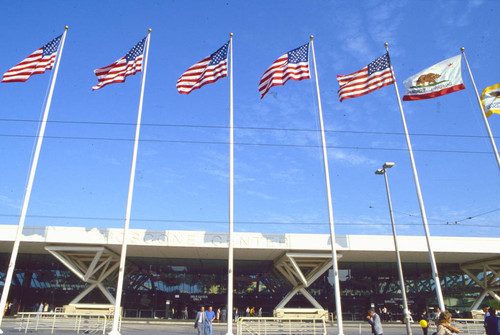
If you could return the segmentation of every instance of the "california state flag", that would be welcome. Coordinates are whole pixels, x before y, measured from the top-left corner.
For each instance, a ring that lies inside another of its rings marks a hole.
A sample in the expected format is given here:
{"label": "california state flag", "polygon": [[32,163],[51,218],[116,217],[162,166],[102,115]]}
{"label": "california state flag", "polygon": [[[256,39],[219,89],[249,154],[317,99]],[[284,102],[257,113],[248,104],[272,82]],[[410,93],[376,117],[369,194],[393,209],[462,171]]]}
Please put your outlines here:
{"label": "california state flag", "polygon": [[448,94],[460,90],[465,89],[461,74],[461,55],[457,55],[432,66],[403,81],[407,91],[403,97],[403,101],[429,99]]}

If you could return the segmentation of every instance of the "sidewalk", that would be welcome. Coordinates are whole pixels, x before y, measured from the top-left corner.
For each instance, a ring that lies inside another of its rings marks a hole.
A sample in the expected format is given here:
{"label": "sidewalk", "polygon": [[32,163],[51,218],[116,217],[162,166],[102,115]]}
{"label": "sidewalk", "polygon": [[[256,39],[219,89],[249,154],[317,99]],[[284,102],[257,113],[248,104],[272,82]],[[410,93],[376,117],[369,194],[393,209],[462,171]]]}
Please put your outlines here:
{"label": "sidewalk", "polygon": [[[131,320],[130,319],[122,321],[121,335],[136,335],[140,334],[149,335],[181,335],[188,334],[197,335],[194,325],[194,320],[188,320],[184,321],[178,320]],[[345,335],[371,335],[371,329],[369,323],[358,321],[344,322],[344,331]],[[400,323],[383,323],[384,334],[402,335],[406,335],[406,330],[404,325]],[[25,334],[15,329],[17,324],[15,319],[7,318],[3,320],[2,329],[5,334]],[[227,325],[220,323],[213,326],[213,335],[226,335],[227,331]],[[327,326],[327,331],[328,335],[337,335],[337,326],[329,323]],[[422,329],[417,324],[413,324],[412,329],[414,335],[423,335]],[[78,333],[65,330],[55,331],[54,334],[59,335],[74,335]],[[50,335],[48,331],[31,332],[31,334],[42,335]],[[237,326],[233,323],[233,334],[237,334]],[[103,333],[96,333],[99,335]]]}

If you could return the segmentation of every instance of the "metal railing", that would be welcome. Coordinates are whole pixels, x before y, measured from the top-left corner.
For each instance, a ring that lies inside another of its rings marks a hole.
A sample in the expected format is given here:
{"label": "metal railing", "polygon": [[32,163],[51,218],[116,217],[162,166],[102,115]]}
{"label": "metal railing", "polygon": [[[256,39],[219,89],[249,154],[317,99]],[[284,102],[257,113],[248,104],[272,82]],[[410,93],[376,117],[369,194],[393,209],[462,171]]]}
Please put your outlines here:
{"label": "metal railing", "polygon": [[457,327],[460,331],[460,334],[479,335],[485,335],[484,320],[482,319],[453,319],[452,322],[453,322],[453,326]]}
{"label": "metal railing", "polygon": [[[473,319],[452,319],[452,325],[460,330],[460,335],[484,335],[485,332],[483,320]],[[353,322],[345,323],[343,324],[345,333],[352,334],[366,334],[371,332],[371,327],[368,322],[360,321],[359,323]],[[402,332],[406,326],[403,323],[399,322],[391,322],[387,323],[383,322],[381,326],[390,328],[401,327]],[[420,333],[421,328],[418,322],[415,322],[411,324],[414,334]],[[437,326],[432,322],[428,329],[428,335],[432,334],[437,331]],[[331,327],[336,327],[336,322],[332,321],[330,324]]]}
{"label": "metal railing", "polygon": [[100,333],[105,334],[107,330],[110,330],[112,325],[112,315],[96,314],[61,313],[51,312],[22,312],[18,314],[16,329],[26,332],[24,333],[42,330],[46,331],[48,330],[52,333],[57,330],[69,330],[78,333]]}
{"label": "metal railing", "polygon": [[326,326],[326,321],[322,318],[286,318],[264,317],[240,317],[237,322],[237,335],[257,335],[262,334],[262,335],[285,334],[290,335],[294,334],[307,335],[327,335]]}

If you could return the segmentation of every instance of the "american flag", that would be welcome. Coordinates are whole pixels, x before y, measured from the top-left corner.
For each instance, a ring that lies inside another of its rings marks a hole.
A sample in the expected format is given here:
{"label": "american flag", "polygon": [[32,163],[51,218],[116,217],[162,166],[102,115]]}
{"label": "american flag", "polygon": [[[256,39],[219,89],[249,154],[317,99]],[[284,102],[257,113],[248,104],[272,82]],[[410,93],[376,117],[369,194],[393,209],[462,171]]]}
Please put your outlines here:
{"label": "american flag", "polygon": [[391,71],[391,67],[389,55],[386,52],[386,54],[378,58],[360,70],[351,74],[342,76],[337,74],[337,79],[341,88],[338,91],[339,98],[341,102],[346,99],[362,96],[380,88],[394,83],[393,77]]}
{"label": "american flag", "polygon": [[13,67],[4,74],[1,82],[25,82],[34,74],[42,74],[47,70],[51,70],[53,67],[57,53],[58,47],[62,37],[62,36],[57,37],[42,47],[38,49],[21,62]]}
{"label": "american flag", "polygon": [[192,90],[200,88],[206,84],[213,83],[219,79],[227,76],[227,66],[229,41],[225,44],[214,53],[188,68],[180,77],[177,82],[177,88],[179,93],[189,94]]}
{"label": "american flag", "polygon": [[293,79],[299,81],[303,79],[310,79],[310,74],[308,58],[309,44],[308,43],[300,47],[290,51],[277,59],[265,72],[262,76],[259,85],[259,90],[262,99],[272,86],[283,85],[290,79]]}
{"label": "american flag", "polygon": [[134,75],[138,72],[142,72],[142,65],[145,46],[147,37],[145,37],[124,56],[108,66],[94,70],[95,73],[99,82],[98,85],[92,87],[92,90],[97,90],[109,84],[125,82],[126,77],[130,75]]}

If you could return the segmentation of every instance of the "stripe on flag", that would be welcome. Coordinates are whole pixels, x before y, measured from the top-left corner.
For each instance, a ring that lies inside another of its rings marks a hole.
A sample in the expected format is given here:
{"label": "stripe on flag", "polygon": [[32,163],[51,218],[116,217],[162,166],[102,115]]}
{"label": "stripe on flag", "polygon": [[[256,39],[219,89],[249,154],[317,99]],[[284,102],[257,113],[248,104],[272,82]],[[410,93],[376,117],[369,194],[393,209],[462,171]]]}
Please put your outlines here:
{"label": "stripe on flag", "polygon": [[337,79],[341,88],[338,91],[339,98],[341,102],[346,99],[362,96],[380,88],[394,83],[394,80],[391,71],[390,59],[388,53],[387,53],[372,62],[362,69],[349,75],[337,75]]}
{"label": "stripe on flag", "polygon": [[308,58],[309,44],[308,43],[300,47],[290,51],[278,58],[265,72],[262,76],[259,85],[259,90],[262,99],[272,86],[283,85],[290,79],[298,81],[310,78],[310,74]]}
{"label": "stripe on flag", "polygon": [[115,62],[105,67],[94,70],[94,72],[99,82],[98,85],[92,87],[92,90],[97,90],[109,84],[125,82],[126,77],[130,75],[134,75],[138,72],[142,72],[142,66],[145,44],[147,37],[138,42],[126,55]]}
{"label": "stripe on flag", "polygon": [[225,44],[214,53],[188,68],[179,78],[176,85],[179,93],[188,94],[195,89],[199,89],[206,84],[213,83],[219,79],[227,76],[227,68],[229,41]]}
{"label": "stripe on flag", "polygon": [[1,82],[7,83],[8,82],[26,82],[33,74],[42,74],[47,70],[51,70],[53,67],[62,35],[60,35],[42,47],[38,49],[18,64],[11,68],[4,74]]}

